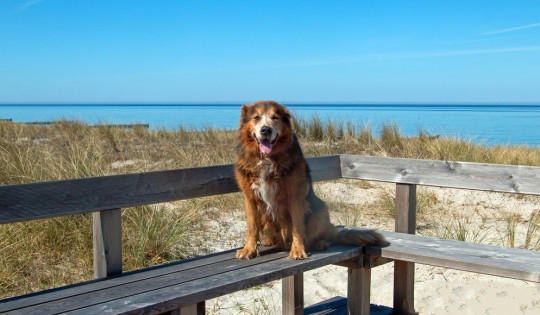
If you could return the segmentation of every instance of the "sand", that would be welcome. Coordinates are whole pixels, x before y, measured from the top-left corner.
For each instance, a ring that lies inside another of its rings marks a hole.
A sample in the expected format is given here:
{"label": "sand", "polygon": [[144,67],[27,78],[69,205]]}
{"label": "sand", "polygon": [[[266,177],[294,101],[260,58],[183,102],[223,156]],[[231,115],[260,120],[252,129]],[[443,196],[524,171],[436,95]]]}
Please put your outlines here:
{"label": "sand", "polygon": [[[416,264],[415,269],[415,310],[421,314],[540,314],[540,284]],[[532,212],[540,210],[540,199],[535,197],[517,197],[507,194],[421,187],[418,191],[419,199],[428,199],[427,205],[418,219],[419,233],[432,236],[440,236],[444,231],[444,226],[452,226],[453,222],[461,222],[468,225],[469,237],[476,241],[498,245],[508,245],[506,218],[511,214],[515,215],[516,228],[515,247],[523,247],[529,218]],[[393,231],[393,218],[388,214],[381,215],[381,209],[376,209],[381,197],[392,193],[394,185],[390,184],[372,183],[368,184],[344,180],[328,182],[317,185],[316,192],[332,206],[344,204],[346,209],[360,209],[360,226]],[[254,313],[261,314],[281,314],[281,281],[276,281],[257,287],[206,301],[207,313],[222,314]],[[327,266],[304,273],[304,300],[306,306],[337,296],[346,296],[347,278],[347,269],[339,266]],[[237,209],[208,222],[208,234],[204,236],[205,253],[225,250],[242,246],[245,233],[245,223],[243,209]],[[371,303],[392,307],[393,273],[393,263],[372,269]],[[332,220],[337,224],[351,221],[351,213],[337,208],[331,210]],[[222,209],[212,208],[209,212],[218,213]]]}

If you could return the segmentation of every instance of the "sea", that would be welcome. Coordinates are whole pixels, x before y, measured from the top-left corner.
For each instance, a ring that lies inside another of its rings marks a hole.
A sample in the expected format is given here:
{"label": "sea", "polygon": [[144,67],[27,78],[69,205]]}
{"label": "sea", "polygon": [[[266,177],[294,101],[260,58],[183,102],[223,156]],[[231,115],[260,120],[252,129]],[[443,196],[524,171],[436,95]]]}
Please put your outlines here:
{"label": "sea", "polygon": [[[309,119],[315,115],[324,121],[331,120],[344,123],[352,122],[359,126],[369,126],[376,136],[380,131],[382,125],[396,124],[404,136],[416,136],[419,131],[435,136],[457,138],[485,145],[524,145],[535,147],[540,146],[540,105],[438,104],[304,104],[284,103],[294,115]],[[236,104],[58,104],[36,105],[32,104],[0,105],[0,119],[10,119],[14,122],[43,122],[64,119],[77,120],[92,124],[129,124],[140,123],[149,124],[150,128],[176,130],[182,126],[189,129],[204,129],[208,128],[229,129],[237,129],[242,103]]]}

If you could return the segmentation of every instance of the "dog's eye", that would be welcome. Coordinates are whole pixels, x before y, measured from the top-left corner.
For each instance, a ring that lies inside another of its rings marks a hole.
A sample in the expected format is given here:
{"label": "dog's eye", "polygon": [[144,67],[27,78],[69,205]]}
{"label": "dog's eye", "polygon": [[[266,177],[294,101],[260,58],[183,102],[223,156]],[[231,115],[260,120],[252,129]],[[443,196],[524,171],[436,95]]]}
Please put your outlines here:
{"label": "dog's eye", "polygon": [[254,116],[253,119],[256,121],[260,121],[261,117],[257,115],[258,116]]}
{"label": "dog's eye", "polygon": [[272,115],[272,120],[277,120],[275,121],[279,120],[279,116],[275,115],[273,117]]}

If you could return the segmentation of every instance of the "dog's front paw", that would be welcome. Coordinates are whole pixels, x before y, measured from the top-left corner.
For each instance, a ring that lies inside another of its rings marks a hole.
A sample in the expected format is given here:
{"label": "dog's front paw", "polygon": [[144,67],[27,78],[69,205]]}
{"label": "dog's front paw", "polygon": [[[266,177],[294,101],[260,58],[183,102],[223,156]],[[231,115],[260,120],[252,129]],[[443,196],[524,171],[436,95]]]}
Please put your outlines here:
{"label": "dog's front paw", "polygon": [[303,246],[293,246],[291,249],[289,257],[292,259],[297,260],[299,260],[304,259],[308,257],[305,251]]}
{"label": "dog's front paw", "polygon": [[236,257],[239,259],[249,259],[254,258],[259,256],[259,252],[258,252],[257,248],[252,248],[244,247],[243,249],[237,250]]}

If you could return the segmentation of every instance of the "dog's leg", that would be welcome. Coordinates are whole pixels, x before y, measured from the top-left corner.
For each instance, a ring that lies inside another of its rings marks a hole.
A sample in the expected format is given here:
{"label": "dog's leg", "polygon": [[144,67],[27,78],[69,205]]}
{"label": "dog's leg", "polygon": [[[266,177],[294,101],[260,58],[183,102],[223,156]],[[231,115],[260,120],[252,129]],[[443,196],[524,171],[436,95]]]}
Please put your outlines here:
{"label": "dog's leg", "polygon": [[292,207],[289,209],[291,218],[292,228],[292,242],[290,254],[290,258],[295,260],[304,259],[308,257],[305,251],[304,243],[305,239],[305,228],[304,224],[305,202],[304,200],[299,200],[293,196],[289,203]]}
{"label": "dog's leg", "polygon": [[337,240],[338,233],[336,228],[330,221],[328,210],[325,206],[318,209],[313,209],[307,220],[306,218],[306,240],[305,245],[308,250],[312,250],[321,251],[326,249]]}
{"label": "dog's leg", "polygon": [[247,236],[247,240],[245,245],[243,249],[237,251],[236,257],[240,259],[250,259],[259,256],[259,253],[257,249],[257,242],[259,235],[260,219],[257,213],[257,205],[254,200],[250,199],[246,195],[245,201],[247,220],[247,225],[248,229]]}

